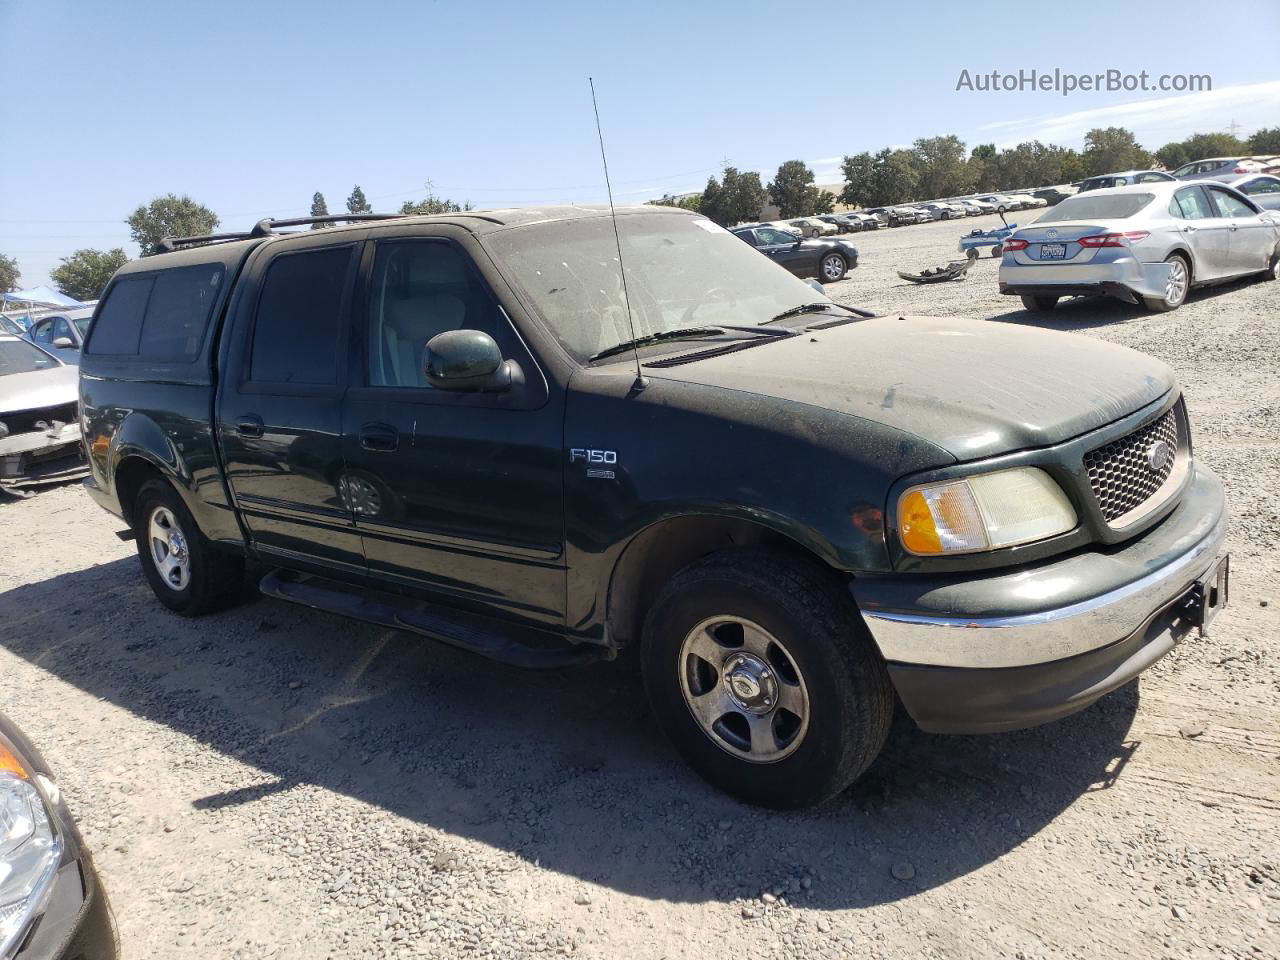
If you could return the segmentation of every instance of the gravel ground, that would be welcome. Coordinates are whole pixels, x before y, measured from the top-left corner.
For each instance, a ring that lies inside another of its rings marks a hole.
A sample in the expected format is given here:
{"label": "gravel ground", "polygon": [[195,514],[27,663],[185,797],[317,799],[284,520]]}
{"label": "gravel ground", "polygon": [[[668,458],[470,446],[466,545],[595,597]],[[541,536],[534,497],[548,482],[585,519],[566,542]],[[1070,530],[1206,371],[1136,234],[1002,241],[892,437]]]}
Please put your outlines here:
{"label": "gravel ground", "polygon": [[1280,955],[1280,548],[1280,285],[1245,282],[1194,294],[1182,310],[1163,316],[1116,304],[1072,303],[1044,320],[995,292],[996,262],[982,259],[965,282],[916,288],[894,274],[951,260],[957,235],[994,217],[861,234],[862,267],[829,291],[839,299],[893,313],[957,314],[1058,328],[1139,348],[1174,365],[1185,387],[1199,456],[1225,478],[1232,503],[1233,598],[1210,638],[1188,641],[1135,683],[1074,718],[1028,732],[986,737],[936,738],[900,724],[883,759],[847,794],[816,810],[782,815],[745,807],[703,785],[661,740],[627,662],[562,673],[519,673],[422,640],[263,599],[196,622],[179,619],[154,602],[117,524],[71,485],[0,506],[0,704],[28,730],[54,765],[100,864],[128,957],[503,957],[554,954],[604,958],[981,957],[1275,957]]}

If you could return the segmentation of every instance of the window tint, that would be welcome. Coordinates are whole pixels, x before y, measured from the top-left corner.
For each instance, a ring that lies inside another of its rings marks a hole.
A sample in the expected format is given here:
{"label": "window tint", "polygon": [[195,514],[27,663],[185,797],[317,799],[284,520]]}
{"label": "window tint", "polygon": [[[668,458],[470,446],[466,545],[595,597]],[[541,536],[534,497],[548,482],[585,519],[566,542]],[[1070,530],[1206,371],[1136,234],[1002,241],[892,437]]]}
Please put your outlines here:
{"label": "window tint", "polygon": [[1280,179],[1262,177],[1249,182],[1241,187],[1242,192],[1252,196],[1259,195],[1280,193]]}
{"label": "window tint", "polygon": [[1226,217],[1252,217],[1256,215],[1254,210],[1241,199],[1223,190],[1217,189],[1210,190],[1221,216]]}
{"label": "window tint", "polygon": [[133,355],[137,353],[143,315],[154,281],[154,276],[126,277],[113,284],[99,313],[88,348],[88,353],[103,355]]}
{"label": "window tint", "polygon": [[755,232],[752,230],[744,230],[735,234],[742,240],[750,245],[754,246],[756,245]]}
{"label": "window tint", "polygon": [[380,242],[375,256],[368,316],[367,376],[369,385],[429,388],[424,371],[424,354],[427,343],[440,332],[461,329],[478,329],[490,334],[502,345],[505,338],[499,334],[497,308],[459,248],[443,241]]}
{"label": "window tint", "polygon": [[761,229],[756,232],[762,245],[789,244],[793,243],[796,238],[795,236],[776,229]]}
{"label": "window tint", "polygon": [[156,276],[143,321],[138,353],[143,357],[154,359],[193,359],[199,353],[205,330],[222,281],[223,269],[222,264],[204,264],[161,272]]}
{"label": "window tint", "polygon": [[1181,219],[1194,220],[1210,218],[1215,215],[1210,209],[1202,191],[1198,187],[1182,190],[1175,194],[1173,202],[1179,211],[1178,215]]}
{"label": "window tint", "polygon": [[255,319],[250,366],[250,379],[259,383],[337,384],[342,331],[342,301],[353,248],[347,246],[284,255],[275,259],[268,268],[259,300]]}

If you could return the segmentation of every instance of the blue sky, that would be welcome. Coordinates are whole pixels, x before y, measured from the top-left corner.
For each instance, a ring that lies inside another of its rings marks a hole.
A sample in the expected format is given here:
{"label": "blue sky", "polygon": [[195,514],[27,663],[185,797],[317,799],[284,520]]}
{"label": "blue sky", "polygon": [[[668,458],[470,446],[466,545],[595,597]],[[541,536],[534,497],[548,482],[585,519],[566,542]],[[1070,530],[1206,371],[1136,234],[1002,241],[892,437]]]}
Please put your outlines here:
{"label": "blue sky", "polygon": [[[840,155],[954,131],[969,144],[1039,138],[1077,147],[1089,127],[1123,123],[1151,148],[1194,131],[1280,125],[1280,3],[1256,3],[1237,16],[1207,20],[1198,4],[1168,0],[1145,10],[1125,7],[1110,24],[1102,8],[1024,3],[849,4],[816,7],[778,2],[538,2],[217,0],[211,3],[68,0],[0,0],[4,147],[0,154],[0,251],[18,258],[26,286],[46,281],[49,269],[75,248],[121,246],[136,255],[122,220],[136,205],[165,192],[186,193],[217,211],[226,229],[247,227],[261,216],[305,215],[317,189],[335,211],[358,182],[379,211],[422,196],[428,179],[440,195],[486,207],[605,199],[586,77],[595,76],[617,201],[637,201],[700,187],[726,159],[769,176],[784,159],[801,158],[834,182]],[[1149,93],[956,92],[959,73],[1056,68],[1081,74],[1107,70],[1210,74],[1213,93],[1184,96]]]}

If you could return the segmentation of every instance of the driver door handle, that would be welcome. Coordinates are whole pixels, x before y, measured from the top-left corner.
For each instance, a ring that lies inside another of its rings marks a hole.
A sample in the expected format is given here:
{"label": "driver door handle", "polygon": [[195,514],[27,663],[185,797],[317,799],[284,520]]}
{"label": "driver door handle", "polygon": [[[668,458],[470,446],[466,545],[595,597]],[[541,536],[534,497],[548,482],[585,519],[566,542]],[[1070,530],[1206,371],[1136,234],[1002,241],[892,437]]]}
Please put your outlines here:
{"label": "driver door handle", "polygon": [[397,430],[389,425],[381,423],[370,423],[362,426],[359,433],[360,444],[363,449],[376,452],[392,452],[398,448],[399,435]]}
{"label": "driver door handle", "polygon": [[236,431],[239,436],[247,438],[262,438],[264,431],[264,424],[261,418],[255,415],[248,415],[238,418],[236,424]]}

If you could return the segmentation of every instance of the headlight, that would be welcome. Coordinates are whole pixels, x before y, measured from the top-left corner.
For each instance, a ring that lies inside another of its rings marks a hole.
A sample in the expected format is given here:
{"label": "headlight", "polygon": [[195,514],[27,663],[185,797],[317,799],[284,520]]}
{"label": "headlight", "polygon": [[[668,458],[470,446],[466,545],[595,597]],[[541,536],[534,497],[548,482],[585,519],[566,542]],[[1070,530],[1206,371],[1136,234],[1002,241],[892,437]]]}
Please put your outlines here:
{"label": "headlight", "polygon": [[1044,539],[1073,529],[1077,522],[1076,513],[1060,487],[1042,470],[1037,468],[1020,468],[914,487],[905,492],[899,501],[898,520],[901,541],[908,552],[919,555],[957,554],[992,550]]}
{"label": "headlight", "polygon": [[54,828],[43,798],[33,782],[34,774],[16,754],[6,740],[0,737],[0,956],[9,956],[44,908],[62,855],[62,839]]}

